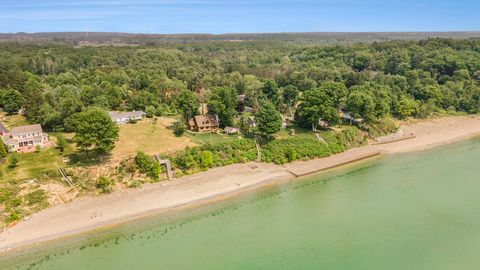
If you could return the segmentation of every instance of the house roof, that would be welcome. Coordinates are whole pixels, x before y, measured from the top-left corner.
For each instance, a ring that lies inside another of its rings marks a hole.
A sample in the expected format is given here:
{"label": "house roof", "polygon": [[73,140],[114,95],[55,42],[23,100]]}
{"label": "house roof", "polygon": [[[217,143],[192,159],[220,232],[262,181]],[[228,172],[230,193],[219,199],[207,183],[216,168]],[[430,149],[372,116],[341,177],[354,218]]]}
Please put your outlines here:
{"label": "house roof", "polygon": [[143,117],[144,114],[146,114],[142,111],[121,112],[119,112],[111,111],[107,113],[109,114],[109,116],[113,119],[119,119],[137,117]]}
{"label": "house roof", "polygon": [[28,133],[39,132],[43,132],[42,128],[40,124],[35,124],[33,125],[21,126],[12,128],[9,133],[13,135],[17,134]]}
{"label": "house roof", "polygon": [[192,121],[192,119],[197,127],[201,127],[218,126],[218,121],[216,117],[212,115],[196,115],[189,121]]}

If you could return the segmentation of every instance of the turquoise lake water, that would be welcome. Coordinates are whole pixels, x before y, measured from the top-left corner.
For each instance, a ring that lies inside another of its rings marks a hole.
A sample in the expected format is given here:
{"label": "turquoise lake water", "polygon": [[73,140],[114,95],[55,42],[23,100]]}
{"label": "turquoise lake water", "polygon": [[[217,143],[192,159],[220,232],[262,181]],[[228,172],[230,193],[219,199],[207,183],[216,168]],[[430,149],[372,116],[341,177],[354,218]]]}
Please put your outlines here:
{"label": "turquoise lake water", "polygon": [[382,159],[254,192],[214,205],[177,216],[152,218],[116,228],[112,231],[40,248],[35,253],[13,258],[0,258],[0,269],[70,269],[74,270],[111,269],[154,270],[161,269],[386,269],[479,269],[480,262],[480,140],[473,140],[428,151],[388,157]]}

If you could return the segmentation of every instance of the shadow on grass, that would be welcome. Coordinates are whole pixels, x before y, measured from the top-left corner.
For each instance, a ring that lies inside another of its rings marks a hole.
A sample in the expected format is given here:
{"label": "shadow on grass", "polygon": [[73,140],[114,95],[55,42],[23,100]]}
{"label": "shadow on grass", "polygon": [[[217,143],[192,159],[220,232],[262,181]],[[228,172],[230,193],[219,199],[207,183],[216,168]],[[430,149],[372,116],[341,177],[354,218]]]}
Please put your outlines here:
{"label": "shadow on grass", "polygon": [[90,151],[86,152],[81,152],[73,153],[66,156],[69,158],[68,165],[75,166],[88,166],[97,165],[101,164],[106,161],[111,157],[111,155],[107,153],[93,151]]}

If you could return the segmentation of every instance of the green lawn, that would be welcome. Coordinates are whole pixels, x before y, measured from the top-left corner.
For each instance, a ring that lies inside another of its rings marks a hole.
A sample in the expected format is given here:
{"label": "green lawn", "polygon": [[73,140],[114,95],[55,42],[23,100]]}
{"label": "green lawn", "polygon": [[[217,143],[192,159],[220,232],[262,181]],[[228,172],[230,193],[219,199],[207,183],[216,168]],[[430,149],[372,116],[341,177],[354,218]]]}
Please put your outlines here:
{"label": "green lawn", "polygon": [[17,165],[13,168],[9,167],[7,162],[0,167],[1,174],[0,181],[19,180],[19,181],[28,179],[37,178],[46,172],[54,170],[63,165],[63,158],[60,154],[59,150],[55,149],[43,149],[39,152],[27,153],[23,153],[19,154],[19,161]]}
{"label": "green lawn", "polygon": [[1,112],[0,115],[0,121],[8,128],[10,128],[19,126],[28,125],[30,124],[25,117],[26,116],[20,115],[7,115],[5,112]]}
{"label": "green lawn", "polygon": [[231,141],[237,138],[242,135],[229,135],[213,133],[196,133],[188,131],[184,132],[184,136],[191,138],[194,143],[202,145],[203,144],[210,143],[214,144],[219,143]]}

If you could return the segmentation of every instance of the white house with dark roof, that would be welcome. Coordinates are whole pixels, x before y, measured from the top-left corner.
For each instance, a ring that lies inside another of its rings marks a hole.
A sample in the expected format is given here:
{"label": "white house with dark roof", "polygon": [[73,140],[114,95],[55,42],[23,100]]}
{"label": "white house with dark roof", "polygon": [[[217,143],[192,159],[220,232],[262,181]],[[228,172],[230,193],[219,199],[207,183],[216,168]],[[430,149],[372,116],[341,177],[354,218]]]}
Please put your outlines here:
{"label": "white house with dark roof", "polygon": [[36,147],[39,146],[42,148],[51,146],[53,145],[49,140],[48,134],[44,133],[40,124],[35,124],[33,125],[21,126],[12,128],[10,131],[7,131],[2,135],[3,143],[8,147],[9,151],[24,152],[30,152],[35,151]]}
{"label": "white house with dark roof", "polygon": [[146,114],[142,111],[121,112],[120,112],[110,111],[108,113],[114,123],[121,124],[127,123],[130,121],[137,121],[142,120],[145,115]]}

